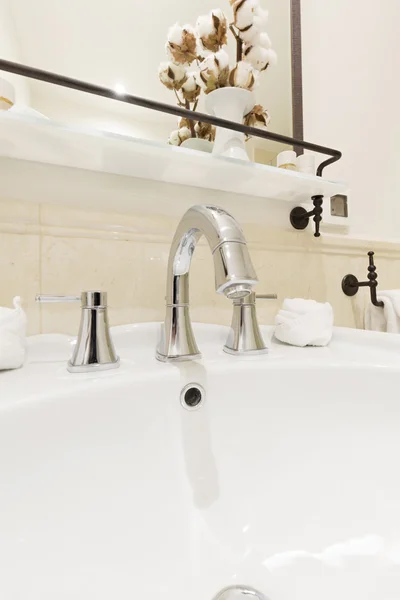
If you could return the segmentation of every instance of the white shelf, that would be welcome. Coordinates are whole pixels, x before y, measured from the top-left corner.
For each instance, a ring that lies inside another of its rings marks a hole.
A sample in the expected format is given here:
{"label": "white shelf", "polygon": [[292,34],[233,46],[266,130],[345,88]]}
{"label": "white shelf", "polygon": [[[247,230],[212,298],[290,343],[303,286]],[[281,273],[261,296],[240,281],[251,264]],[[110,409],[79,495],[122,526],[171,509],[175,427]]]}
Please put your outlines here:
{"label": "white shelf", "polygon": [[264,165],[227,158],[216,157],[209,154],[142,139],[95,130],[67,126],[47,120],[4,112],[0,114],[0,158],[32,162],[124,176],[222,191],[269,199],[301,203],[310,201],[311,196],[321,194],[327,197],[346,192],[348,186],[321,178]]}

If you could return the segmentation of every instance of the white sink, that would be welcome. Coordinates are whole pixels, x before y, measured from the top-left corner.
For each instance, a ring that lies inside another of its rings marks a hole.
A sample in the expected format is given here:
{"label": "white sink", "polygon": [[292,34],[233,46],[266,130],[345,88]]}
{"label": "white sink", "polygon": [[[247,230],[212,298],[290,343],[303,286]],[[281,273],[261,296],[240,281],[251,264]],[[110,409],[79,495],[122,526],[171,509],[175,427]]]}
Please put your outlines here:
{"label": "white sink", "polygon": [[[64,336],[37,336],[29,340],[29,361],[22,370],[0,374],[0,600],[210,600],[225,586],[239,584],[253,585],[272,600],[398,600],[400,596],[400,485],[398,476],[400,455],[400,336],[337,329],[329,348],[292,348],[272,341],[269,355],[241,359],[222,353],[227,328],[196,324],[194,329],[204,360],[192,363],[161,364],[153,358],[159,324],[116,327],[111,331],[121,360],[120,369],[89,375],[68,374],[65,367],[74,340]],[[197,410],[189,411],[180,404],[180,390],[192,381],[202,385],[207,399]],[[272,334],[268,328],[262,328],[266,338]]]}

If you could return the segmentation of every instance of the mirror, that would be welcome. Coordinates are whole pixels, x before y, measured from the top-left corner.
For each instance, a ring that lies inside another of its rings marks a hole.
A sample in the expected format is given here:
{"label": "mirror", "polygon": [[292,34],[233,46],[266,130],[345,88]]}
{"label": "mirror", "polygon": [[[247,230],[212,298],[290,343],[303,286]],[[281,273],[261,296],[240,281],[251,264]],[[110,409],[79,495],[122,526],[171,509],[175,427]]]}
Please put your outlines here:
{"label": "mirror", "polygon": [[[112,88],[121,93],[125,92],[167,103],[176,104],[175,94],[160,82],[158,71],[161,62],[168,60],[165,47],[169,28],[175,23],[196,25],[197,18],[219,7],[224,12],[230,24],[233,20],[233,8],[230,0],[178,0],[143,2],[136,0],[115,0],[111,2],[72,0],[0,0],[9,3],[15,29],[15,40],[20,63]],[[30,107],[49,118],[59,121],[160,141],[167,141],[172,131],[178,127],[176,117],[36,81],[28,81]],[[267,109],[271,119],[269,126],[271,131],[290,136],[294,135],[292,89],[292,29],[295,22],[294,7],[300,11],[299,0],[261,0],[261,5],[270,12],[266,29],[278,58],[277,64],[260,73],[259,84],[255,92],[257,102]],[[252,156],[257,162],[272,163],[284,146],[255,138],[248,142]],[[231,64],[235,62],[236,43],[233,36],[228,30],[228,45]],[[197,110],[206,112],[204,93],[201,93]]]}

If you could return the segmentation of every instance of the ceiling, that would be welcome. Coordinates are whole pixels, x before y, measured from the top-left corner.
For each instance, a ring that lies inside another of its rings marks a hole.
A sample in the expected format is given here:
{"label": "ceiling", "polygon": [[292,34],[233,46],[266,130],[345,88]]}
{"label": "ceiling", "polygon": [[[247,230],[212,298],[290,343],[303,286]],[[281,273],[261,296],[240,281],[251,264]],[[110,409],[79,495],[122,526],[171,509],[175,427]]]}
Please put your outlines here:
{"label": "ceiling", "polygon": [[[174,95],[160,84],[157,73],[159,63],[166,59],[164,46],[168,27],[177,21],[183,24],[188,22],[194,24],[198,15],[220,6],[228,16],[231,12],[229,0],[155,0],[148,2],[133,0],[84,0],[10,0],[14,18],[21,62],[36,67],[110,87],[118,83],[123,84],[128,92],[134,94],[174,104]],[[270,12],[269,33],[279,58],[278,65],[263,75],[261,85],[257,93],[257,100],[270,110],[272,117],[271,130],[290,135],[292,130],[290,43],[290,0],[268,0],[264,3]],[[104,110],[124,114],[134,115],[138,118],[158,122],[172,118],[159,113],[137,109],[111,101],[37,82],[31,82],[33,106],[39,110],[42,103],[49,105],[49,100],[59,105],[67,102],[100,107]]]}

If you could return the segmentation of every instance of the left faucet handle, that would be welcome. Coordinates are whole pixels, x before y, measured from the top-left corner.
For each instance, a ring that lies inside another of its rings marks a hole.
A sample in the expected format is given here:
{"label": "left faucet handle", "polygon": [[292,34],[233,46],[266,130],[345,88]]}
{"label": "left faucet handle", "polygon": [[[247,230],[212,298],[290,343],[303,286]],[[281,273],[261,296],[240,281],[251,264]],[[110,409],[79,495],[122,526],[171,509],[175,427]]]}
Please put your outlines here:
{"label": "left faucet handle", "polygon": [[72,303],[81,301],[81,295],[76,296],[72,295],[45,295],[39,294],[35,296],[35,301],[41,303]]}

